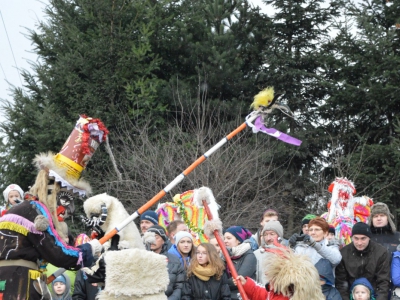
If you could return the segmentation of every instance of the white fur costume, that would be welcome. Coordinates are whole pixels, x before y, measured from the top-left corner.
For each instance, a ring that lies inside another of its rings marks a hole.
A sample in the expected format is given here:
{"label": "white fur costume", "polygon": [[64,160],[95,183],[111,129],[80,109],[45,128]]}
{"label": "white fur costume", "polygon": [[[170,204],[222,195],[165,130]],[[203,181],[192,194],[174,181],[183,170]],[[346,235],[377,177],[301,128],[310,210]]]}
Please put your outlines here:
{"label": "white fur costume", "polygon": [[[118,298],[120,300],[136,299],[145,300],[166,300],[165,291],[169,282],[166,257],[152,252],[146,251],[141,239],[140,234],[135,224],[133,222],[117,233],[120,237],[118,248],[124,250],[116,251],[107,251],[103,254],[106,265],[106,270],[105,289],[97,295],[97,299],[102,300],[109,300]],[[103,225],[100,226],[106,234],[122,223],[129,215],[119,200],[105,193],[91,197],[84,202],[84,209],[88,219],[93,214],[101,214],[101,205],[105,204],[107,208],[107,218]],[[106,245],[110,246],[109,241],[105,245],[105,249],[108,249]]]}

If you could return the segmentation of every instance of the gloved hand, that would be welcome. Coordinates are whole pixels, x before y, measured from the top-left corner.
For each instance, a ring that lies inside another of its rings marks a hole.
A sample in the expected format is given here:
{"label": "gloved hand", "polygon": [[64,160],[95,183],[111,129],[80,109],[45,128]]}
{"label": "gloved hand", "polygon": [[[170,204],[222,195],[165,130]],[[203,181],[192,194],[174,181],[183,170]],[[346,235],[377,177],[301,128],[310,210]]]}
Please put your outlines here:
{"label": "gloved hand", "polygon": [[321,249],[321,245],[317,243],[316,242],[312,237],[306,234],[304,237],[303,242],[308,245],[312,247],[317,250],[317,251]]}
{"label": "gloved hand", "polygon": [[312,247],[314,247],[315,243],[315,241],[310,235],[306,234],[304,236],[303,242],[308,245]]}
{"label": "gloved hand", "polygon": [[102,247],[103,247],[101,243],[100,244],[99,240],[95,239],[88,242],[91,246],[92,250],[92,252],[93,256],[97,255],[102,252]]}
{"label": "gloved hand", "polygon": [[297,238],[301,236],[297,233],[296,233],[294,234],[289,238],[288,243],[289,241],[289,245],[291,248],[295,248],[293,247],[295,246],[297,242]]}

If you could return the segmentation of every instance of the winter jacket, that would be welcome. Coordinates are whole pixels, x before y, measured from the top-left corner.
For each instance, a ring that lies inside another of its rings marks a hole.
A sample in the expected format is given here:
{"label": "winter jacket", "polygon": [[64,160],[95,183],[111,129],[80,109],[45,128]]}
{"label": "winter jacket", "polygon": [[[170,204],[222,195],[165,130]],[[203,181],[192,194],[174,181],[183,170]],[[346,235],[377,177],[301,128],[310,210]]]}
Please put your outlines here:
{"label": "winter jacket", "polygon": [[371,225],[371,229],[372,235],[371,240],[381,245],[387,249],[390,253],[390,255],[398,249],[396,249],[400,242],[400,232],[397,231],[393,233],[391,228],[388,224],[387,226],[378,228]]}
{"label": "winter jacket", "polygon": [[336,287],[344,300],[350,300],[350,287],[357,278],[364,277],[371,283],[377,295],[377,300],[387,300],[390,283],[390,257],[388,251],[382,246],[370,240],[369,245],[362,251],[357,250],[352,243],[341,249],[342,259],[341,263],[336,268]]}
{"label": "winter jacket", "polygon": [[181,299],[181,297],[184,281],[185,283],[186,274],[182,265],[179,259],[175,255],[165,252],[163,255],[167,256],[168,262],[167,266],[169,277],[169,283],[167,289],[165,293],[169,300],[177,300]]}
{"label": "winter jacket", "polygon": [[[251,249],[247,251],[243,254],[243,255],[237,258],[232,258],[232,262],[238,274],[238,275],[242,275],[243,277],[247,276],[253,279],[255,279],[256,275],[257,261],[255,256],[252,250]],[[230,278],[229,281],[229,285],[231,292],[231,299],[235,299],[234,300],[238,299],[238,295],[237,295],[239,292],[237,286],[234,285],[232,278]]]}
{"label": "winter jacket", "polygon": [[95,300],[96,294],[100,291],[100,287],[94,286],[88,281],[88,278],[84,272],[85,271],[79,270],[76,275],[75,281],[74,290],[72,297],[73,300]]}
{"label": "winter jacket", "polygon": [[231,294],[228,283],[228,278],[225,272],[219,281],[215,277],[211,277],[208,281],[204,281],[193,275],[189,277],[187,282],[184,284],[182,300],[231,300]]}
{"label": "winter jacket", "polygon": [[246,283],[243,287],[245,292],[250,300],[289,300],[291,299],[280,294],[276,294],[273,290],[267,290],[266,287],[260,286],[262,285],[257,285],[255,281],[248,277],[246,277]]}
{"label": "winter jacket", "polygon": [[395,251],[392,256],[391,269],[391,278],[392,282],[395,287],[400,287],[400,251]]}
{"label": "winter jacket", "polygon": [[322,258],[328,259],[333,267],[337,266],[340,262],[342,258],[338,245],[330,245],[329,247],[327,242],[324,238],[323,240],[315,243],[321,244],[321,249],[317,251],[315,248],[301,242],[298,242],[295,247],[295,253],[299,254],[303,254],[309,257],[314,265]]}

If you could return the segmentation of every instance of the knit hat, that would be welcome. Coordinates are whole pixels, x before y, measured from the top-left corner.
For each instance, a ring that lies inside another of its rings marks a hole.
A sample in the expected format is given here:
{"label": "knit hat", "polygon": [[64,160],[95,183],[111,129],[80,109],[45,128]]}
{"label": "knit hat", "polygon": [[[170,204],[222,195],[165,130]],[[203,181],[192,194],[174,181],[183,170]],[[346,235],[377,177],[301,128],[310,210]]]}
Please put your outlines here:
{"label": "knit hat", "polygon": [[388,207],[385,203],[380,202],[376,202],[371,208],[370,219],[369,217],[368,224],[371,226],[373,226],[372,220],[375,214],[384,214],[387,216],[388,222],[390,226],[393,233],[397,232],[396,231],[396,227],[393,221],[394,217],[391,213]]}
{"label": "knit hat", "polygon": [[175,245],[178,245],[179,242],[182,238],[187,237],[191,239],[193,242],[193,237],[189,232],[185,231],[179,231],[179,233],[178,231],[174,237],[175,243]]}
{"label": "knit hat", "polygon": [[224,232],[228,232],[231,234],[241,243],[245,240],[250,238],[252,235],[250,231],[245,228],[241,226],[232,226],[225,230],[227,231]]}
{"label": "knit hat", "polygon": [[63,282],[61,283],[66,284],[66,280],[64,276],[62,275],[58,276],[53,282],[53,286],[56,282]]}
{"label": "knit hat", "polygon": [[315,216],[317,215],[310,214],[308,214],[304,217],[303,218],[301,224],[302,222],[302,226],[309,223],[310,221],[311,220],[317,217]]}
{"label": "knit hat", "polygon": [[371,229],[370,228],[367,224],[362,222],[359,222],[355,224],[352,229],[352,236],[357,235],[364,235],[370,238],[372,237]]}
{"label": "knit hat", "polygon": [[158,216],[156,212],[148,210],[149,211],[145,211],[140,217],[140,221],[145,220],[147,220],[153,223],[154,225],[158,225]]}
{"label": "knit hat", "polygon": [[21,201],[24,197],[24,193],[20,186],[16,184],[10,184],[3,192],[4,200],[7,205],[8,201],[8,197],[10,192],[13,191],[17,191],[20,195],[20,197]]}
{"label": "knit hat", "polygon": [[329,230],[329,225],[324,218],[320,217],[317,217],[309,221],[308,227],[310,227],[314,225],[319,227],[324,231],[322,232],[327,233]]}
{"label": "knit hat", "polygon": [[147,232],[153,232],[158,235],[165,241],[169,238],[167,236],[164,228],[158,225],[154,225],[149,228],[148,228]]}
{"label": "knit hat", "polygon": [[263,228],[261,234],[262,232],[262,236],[263,235],[265,231],[273,231],[281,238],[283,238],[283,228],[280,222],[275,220],[271,220],[267,222],[266,222]]}
{"label": "knit hat", "polygon": [[329,225],[329,229],[328,232],[331,233],[335,234],[335,227],[331,225]]}

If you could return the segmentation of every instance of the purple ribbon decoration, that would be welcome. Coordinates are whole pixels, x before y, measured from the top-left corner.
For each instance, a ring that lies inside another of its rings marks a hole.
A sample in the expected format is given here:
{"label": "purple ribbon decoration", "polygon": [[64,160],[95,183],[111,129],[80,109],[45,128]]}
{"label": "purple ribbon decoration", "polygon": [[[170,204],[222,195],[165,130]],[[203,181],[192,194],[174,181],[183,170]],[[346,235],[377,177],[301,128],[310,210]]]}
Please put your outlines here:
{"label": "purple ribbon decoration", "polygon": [[255,121],[253,129],[253,132],[258,133],[256,132],[260,131],[276,138],[286,143],[291,144],[296,146],[300,146],[302,142],[302,141],[281,132],[274,128],[266,128],[262,121],[262,119],[260,115]]}

